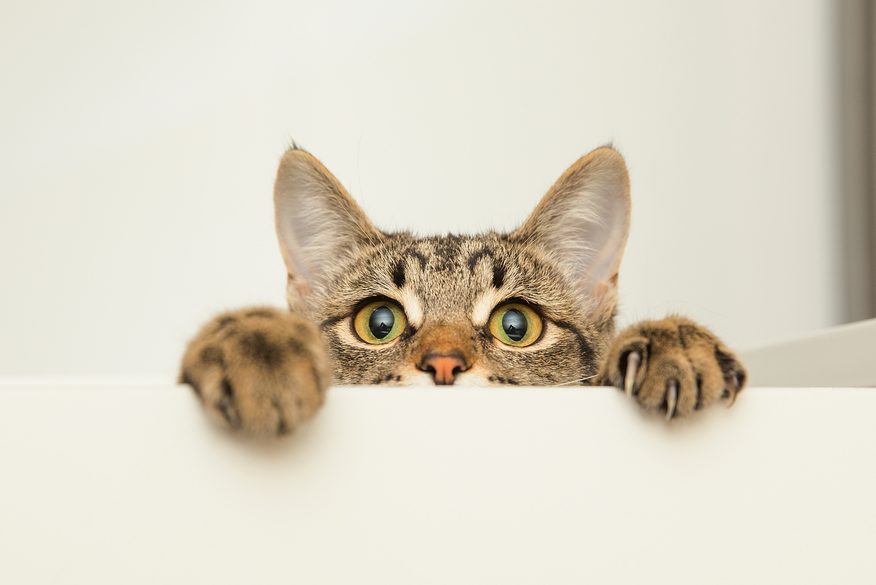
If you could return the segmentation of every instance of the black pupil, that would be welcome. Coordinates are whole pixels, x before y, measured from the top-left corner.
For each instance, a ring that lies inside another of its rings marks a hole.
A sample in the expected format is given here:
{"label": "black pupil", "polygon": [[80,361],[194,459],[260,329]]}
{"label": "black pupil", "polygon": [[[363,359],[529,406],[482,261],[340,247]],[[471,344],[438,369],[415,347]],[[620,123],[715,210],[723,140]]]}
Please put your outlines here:
{"label": "black pupil", "polygon": [[521,312],[514,309],[509,309],[502,318],[502,327],[508,338],[514,341],[520,341],[525,336],[527,329],[527,322],[525,317]]}
{"label": "black pupil", "polygon": [[371,332],[376,338],[381,339],[385,338],[392,329],[395,321],[394,313],[387,306],[382,306],[375,309],[372,313],[369,319],[369,327]]}

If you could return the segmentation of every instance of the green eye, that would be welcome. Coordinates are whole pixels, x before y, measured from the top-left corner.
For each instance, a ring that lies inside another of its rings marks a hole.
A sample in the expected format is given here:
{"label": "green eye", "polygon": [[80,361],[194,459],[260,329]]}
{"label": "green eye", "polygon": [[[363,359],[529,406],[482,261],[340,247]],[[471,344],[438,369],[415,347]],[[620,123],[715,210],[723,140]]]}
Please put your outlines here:
{"label": "green eye", "polygon": [[405,329],[407,325],[405,314],[399,305],[389,300],[380,300],[369,303],[359,310],[354,319],[354,328],[357,335],[366,343],[378,345],[387,343],[397,338]]}
{"label": "green eye", "polygon": [[543,327],[542,319],[532,308],[520,303],[508,303],[495,308],[489,320],[489,328],[492,335],[506,345],[517,347],[525,347],[530,345],[540,338]]}

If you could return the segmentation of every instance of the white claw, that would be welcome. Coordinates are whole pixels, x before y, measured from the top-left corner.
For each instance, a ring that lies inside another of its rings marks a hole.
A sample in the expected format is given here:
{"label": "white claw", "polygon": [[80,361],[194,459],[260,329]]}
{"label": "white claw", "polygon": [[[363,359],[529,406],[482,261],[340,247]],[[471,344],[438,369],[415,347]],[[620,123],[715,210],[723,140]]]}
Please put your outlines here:
{"label": "white claw", "polygon": [[671,420],[673,417],[676,409],[678,394],[677,380],[672,379],[667,382],[667,391],[666,395],[667,403],[666,421]]}
{"label": "white claw", "polygon": [[625,393],[628,397],[632,397],[637,371],[641,361],[641,355],[637,352],[633,351],[628,354],[626,372],[624,380],[624,387]]}

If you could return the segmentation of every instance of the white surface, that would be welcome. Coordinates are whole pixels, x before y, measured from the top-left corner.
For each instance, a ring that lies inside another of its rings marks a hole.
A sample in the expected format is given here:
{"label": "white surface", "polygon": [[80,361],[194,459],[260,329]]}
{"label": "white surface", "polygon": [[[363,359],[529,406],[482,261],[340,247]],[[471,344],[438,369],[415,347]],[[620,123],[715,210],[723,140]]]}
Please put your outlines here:
{"label": "white surface", "polygon": [[825,0],[546,2],[468,0],[444,2],[222,2],[163,0],[148,2],[30,0],[4,3],[0,20],[0,267],[0,374],[171,380],[185,341],[210,314],[219,309],[263,302],[281,305],[286,281],[273,232],[271,188],[278,157],[292,136],[324,160],[381,226],[436,231],[509,227],[522,220],[546,189],[579,154],[612,140],[629,158],[633,191],[632,235],[621,275],[622,315],[626,321],[680,311],[713,326],[734,348],[777,339],[835,324],[843,313],[837,237],[836,122],[833,1]]}
{"label": "white surface", "polygon": [[220,432],[207,423],[189,390],[181,387],[0,387],[0,460],[3,464],[0,504],[0,583],[50,583],[404,583],[514,584],[617,583],[873,583],[876,579],[876,501],[875,390],[748,389],[732,410],[717,408],[692,421],[669,425],[641,415],[620,392],[609,389],[335,389],[317,421],[291,440],[267,445],[251,444]]}
{"label": "white surface", "polygon": [[873,358],[873,352],[876,347],[876,318],[828,329],[781,343],[766,345],[743,352],[742,358],[748,369],[750,384],[764,386],[798,385],[827,387],[834,386],[857,386],[876,387],[876,362]]}

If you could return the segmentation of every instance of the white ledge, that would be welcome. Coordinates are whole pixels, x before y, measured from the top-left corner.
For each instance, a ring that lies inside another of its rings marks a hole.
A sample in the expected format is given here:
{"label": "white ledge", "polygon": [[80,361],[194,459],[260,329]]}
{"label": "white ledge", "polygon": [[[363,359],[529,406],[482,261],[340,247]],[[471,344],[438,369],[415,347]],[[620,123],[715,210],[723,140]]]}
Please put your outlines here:
{"label": "white ledge", "polygon": [[218,430],[206,420],[189,389],[171,386],[0,386],[0,546],[1,583],[405,583],[698,583],[876,583],[876,503],[876,389],[747,389],[732,409],[716,408],[689,421],[665,422],[642,414],[619,392],[611,389],[335,388],[318,419],[287,440],[259,445]]}

